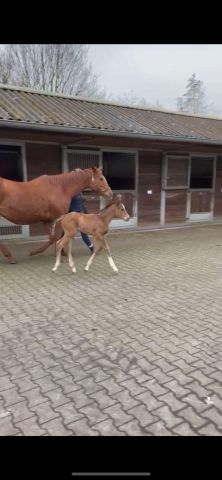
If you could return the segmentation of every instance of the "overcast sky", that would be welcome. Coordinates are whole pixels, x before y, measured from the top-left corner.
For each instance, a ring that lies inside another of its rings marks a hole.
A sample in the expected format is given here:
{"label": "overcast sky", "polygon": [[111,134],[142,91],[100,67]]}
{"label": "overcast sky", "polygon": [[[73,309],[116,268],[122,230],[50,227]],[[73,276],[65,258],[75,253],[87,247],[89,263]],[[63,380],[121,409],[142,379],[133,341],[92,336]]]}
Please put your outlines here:
{"label": "overcast sky", "polygon": [[194,73],[198,79],[204,82],[207,103],[213,105],[214,109],[214,114],[222,114],[222,45],[150,45],[146,44],[140,45],[126,45],[122,44],[112,45],[111,44],[105,45],[90,45],[89,52],[89,59],[93,66],[94,72],[99,75],[99,82],[100,86],[105,88],[106,92],[115,96],[127,94],[131,91],[139,98],[144,97],[149,103],[154,104],[158,101],[164,108],[176,110],[176,98],[185,92],[188,78]]}

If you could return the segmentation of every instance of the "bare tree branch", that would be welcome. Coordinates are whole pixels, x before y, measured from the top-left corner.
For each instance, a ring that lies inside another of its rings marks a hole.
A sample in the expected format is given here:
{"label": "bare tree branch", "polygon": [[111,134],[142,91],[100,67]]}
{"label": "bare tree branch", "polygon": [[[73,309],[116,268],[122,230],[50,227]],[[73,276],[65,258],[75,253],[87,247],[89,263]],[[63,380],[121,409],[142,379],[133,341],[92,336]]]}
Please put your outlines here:
{"label": "bare tree branch", "polygon": [[88,46],[81,44],[9,44],[2,46],[0,53],[0,82],[4,84],[11,84],[65,94],[89,97],[106,98],[106,92],[98,87],[98,77],[93,72],[92,66],[88,60]]}

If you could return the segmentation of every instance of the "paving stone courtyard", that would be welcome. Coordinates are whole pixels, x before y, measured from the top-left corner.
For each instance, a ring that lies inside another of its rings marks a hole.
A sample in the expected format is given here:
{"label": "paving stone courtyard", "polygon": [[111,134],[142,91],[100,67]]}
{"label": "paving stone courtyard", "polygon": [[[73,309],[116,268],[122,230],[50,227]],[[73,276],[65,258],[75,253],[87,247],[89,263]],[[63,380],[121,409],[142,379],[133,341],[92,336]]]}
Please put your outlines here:
{"label": "paving stone courtyard", "polygon": [[78,274],[72,274],[65,259],[55,274],[51,270],[55,261],[52,249],[32,258],[28,254],[34,244],[11,241],[10,245],[19,262],[15,265],[9,265],[0,257],[0,436],[218,436],[222,435],[222,225],[199,226],[189,228],[142,232],[118,232],[107,236],[119,273],[113,273],[103,253],[99,254],[88,273],[83,272],[89,255],[81,240],[74,240],[73,248]]}

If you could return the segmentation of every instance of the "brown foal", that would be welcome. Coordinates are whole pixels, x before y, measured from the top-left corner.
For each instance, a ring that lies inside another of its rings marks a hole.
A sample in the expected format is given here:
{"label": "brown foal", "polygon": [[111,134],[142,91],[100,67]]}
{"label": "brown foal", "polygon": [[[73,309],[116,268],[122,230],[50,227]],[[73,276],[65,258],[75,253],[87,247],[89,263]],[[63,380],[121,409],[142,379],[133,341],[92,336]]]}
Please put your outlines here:
{"label": "brown foal", "polygon": [[87,272],[96,254],[102,245],[103,248],[108,257],[109,263],[114,272],[119,272],[111,256],[109,246],[104,236],[108,231],[109,225],[112,219],[115,218],[123,219],[124,221],[128,221],[130,217],[121,201],[121,195],[117,195],[116,199],[97,214],[88,214],[71,212],[59,218],[55,223],[60,222],[62,228],[64,232],[64,236],[56,242],[56,261],[52,270],[55,272],[61,264],[61,253],[63,248],[68,247],[68,259],[70,267],[73,273],[77,273],[72,255],[72,239],[76,234],[77,232],[81,232],[92,235],[93,237],[94,252],[87,263],[85,270]]}

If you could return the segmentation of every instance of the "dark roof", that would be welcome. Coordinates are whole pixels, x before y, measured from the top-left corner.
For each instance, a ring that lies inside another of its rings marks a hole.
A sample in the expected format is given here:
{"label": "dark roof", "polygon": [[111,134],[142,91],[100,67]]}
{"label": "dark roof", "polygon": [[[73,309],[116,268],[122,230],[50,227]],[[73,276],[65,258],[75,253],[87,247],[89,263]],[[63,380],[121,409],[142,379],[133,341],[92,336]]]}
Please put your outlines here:
{"label": "dark roof", "polygon": [[58,128],[77,129],[82,130],[86,129],[96,133],[105,132],[113,135],[121,133],[126,135],[150,137],[156,136],[165,139],[170,138],[201,141],[202,140],[222,144],[222,119],[198,115],[198,116],[161,110],[119,105],[99,100],[66,96],[17,87],[0,85],[0,126],[9,125],[14,126],[19,124],[25,126],[30,125],[30,129],[37,125],[44,127],[53,126]]}

